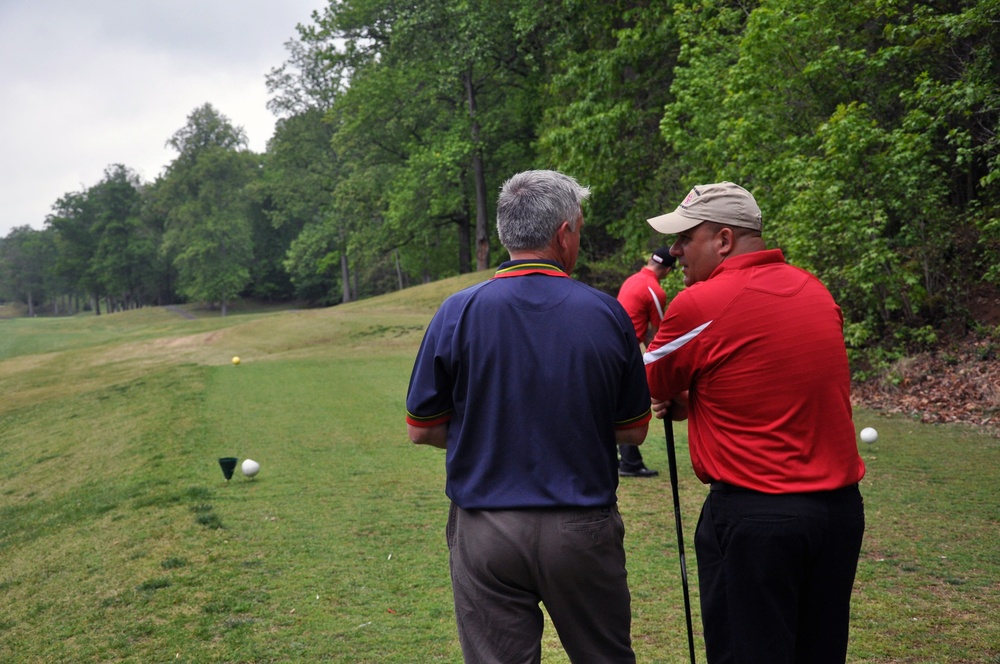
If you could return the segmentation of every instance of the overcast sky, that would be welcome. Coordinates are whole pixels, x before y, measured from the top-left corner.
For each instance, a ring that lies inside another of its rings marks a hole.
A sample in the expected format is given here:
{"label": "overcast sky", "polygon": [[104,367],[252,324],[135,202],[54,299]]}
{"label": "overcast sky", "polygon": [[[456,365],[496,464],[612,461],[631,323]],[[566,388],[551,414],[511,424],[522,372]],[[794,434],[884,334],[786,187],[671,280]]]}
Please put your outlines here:
{"label": "overcast sky", "polygon": [[266,108],[265,74],[285,61],[285,42],[296,37],[296,23],[311,24],[311,12],[327,5],[326,0],[0,0],[0,238],[15,226],[28,225],[40,230],[55,201],[66,193],[81,191],[98,183],[109,165],[120,163],[138,172],[144,181],[152,181],[177,154],[164,143],[184,125],[190,112],[207,102],[247,132],[251,150],[262,152],[273,131],[275,118]]}

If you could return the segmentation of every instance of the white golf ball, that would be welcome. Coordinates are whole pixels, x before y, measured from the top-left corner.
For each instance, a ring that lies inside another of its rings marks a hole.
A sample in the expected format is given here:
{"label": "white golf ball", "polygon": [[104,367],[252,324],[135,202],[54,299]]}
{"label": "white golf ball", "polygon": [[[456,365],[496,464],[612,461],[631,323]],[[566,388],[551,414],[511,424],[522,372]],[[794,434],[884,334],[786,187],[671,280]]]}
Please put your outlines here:
{"label": "white golf ball", "polygon": [[260,464],[252,459],[245,459],[241,465],[241,469],[244,475],[251,478],[259,472],[260,468]]}
{"label": "white golf ball", "polygon": [[872,443],[876,441],[878,437],[878,434],[875,428],[869,427],[865,427],[860,432],[860,438],[863,442],[868,443]]}

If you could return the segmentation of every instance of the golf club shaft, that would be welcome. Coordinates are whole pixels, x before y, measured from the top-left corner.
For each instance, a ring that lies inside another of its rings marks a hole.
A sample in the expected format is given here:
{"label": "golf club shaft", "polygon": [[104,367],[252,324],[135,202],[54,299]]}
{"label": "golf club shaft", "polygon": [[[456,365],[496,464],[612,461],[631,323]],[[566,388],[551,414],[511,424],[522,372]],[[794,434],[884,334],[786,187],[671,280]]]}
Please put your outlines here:
{"label": "golf club shaft", "polygon": [[693,633],[687,573],[678,486],[678,476],[672,422],[670,409],[668,408],[664,418],[664,424],[670,480],[671,485],[678,546],[687,632],[690,660],[691,664],[695,664],[695,659]]}

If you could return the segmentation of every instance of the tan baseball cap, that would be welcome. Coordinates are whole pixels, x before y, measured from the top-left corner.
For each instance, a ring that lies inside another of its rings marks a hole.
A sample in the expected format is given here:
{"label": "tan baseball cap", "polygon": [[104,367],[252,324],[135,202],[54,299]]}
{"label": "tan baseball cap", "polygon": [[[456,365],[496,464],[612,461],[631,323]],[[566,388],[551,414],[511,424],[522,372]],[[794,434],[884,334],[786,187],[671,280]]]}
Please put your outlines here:
{"label": "tan baseball cap", "polygon": [[722,182],[713,184],[697,185],[691,190],[680,205],[672,212],[648,219],[648,223],[657,231],[664,234],[674,234],[687,230],[704,222],[713,222],[728,225],[748,228],[760,231],[762,227],[762,217],[761,212],[752,194],[743,188],[731,182]]}

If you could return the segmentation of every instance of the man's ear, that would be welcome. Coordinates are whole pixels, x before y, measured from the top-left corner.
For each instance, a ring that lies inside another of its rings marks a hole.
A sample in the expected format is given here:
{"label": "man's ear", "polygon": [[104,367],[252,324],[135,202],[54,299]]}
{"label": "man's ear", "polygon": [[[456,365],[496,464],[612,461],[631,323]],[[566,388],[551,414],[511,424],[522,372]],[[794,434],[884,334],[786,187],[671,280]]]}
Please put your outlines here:
{"label": "man's ear", "polygon": [[735,244],[735,235],[731,227],[722,227],[717,236],[717,240],[719,243],[719,253],[724,256],[726,256],[733,251]]}
{"label": "man's ear", "polygon": [[569,221],[564,221],[559,227],[556,235],[558,242],[560,248],[566,248],[568,244],[568,235],[572,233],[571,227]]}

